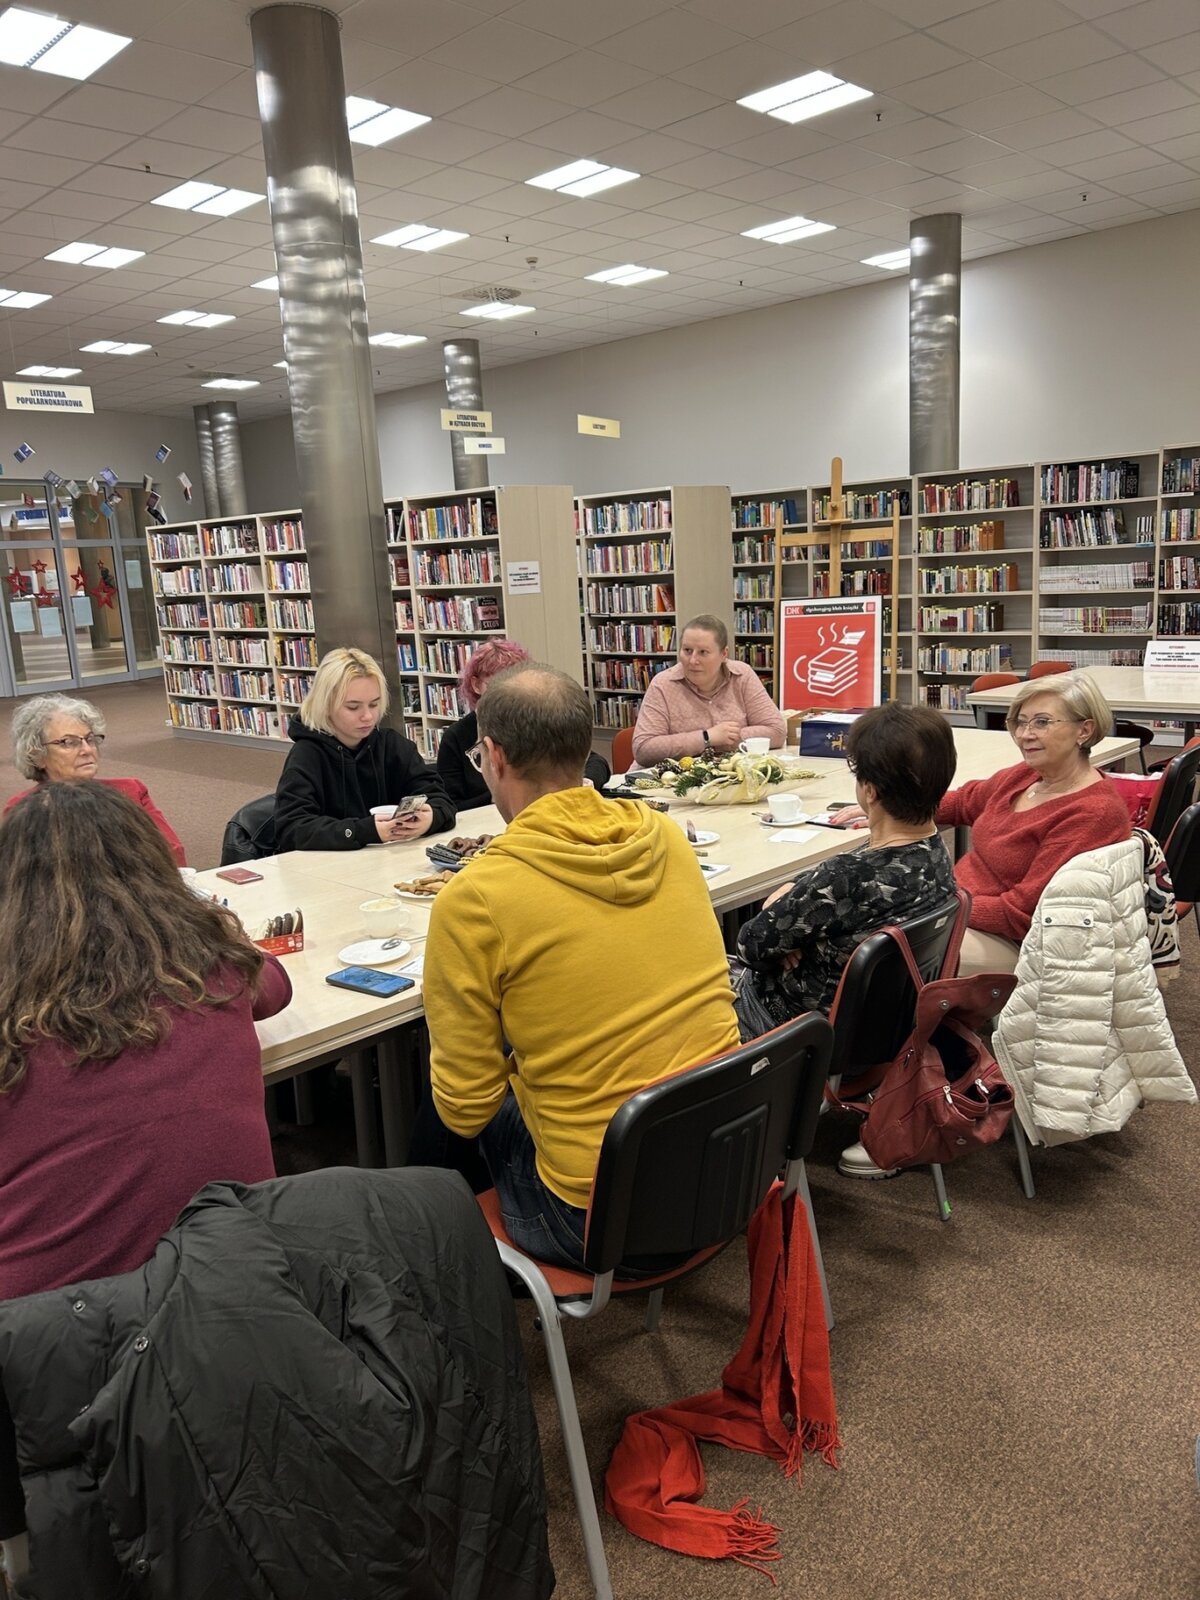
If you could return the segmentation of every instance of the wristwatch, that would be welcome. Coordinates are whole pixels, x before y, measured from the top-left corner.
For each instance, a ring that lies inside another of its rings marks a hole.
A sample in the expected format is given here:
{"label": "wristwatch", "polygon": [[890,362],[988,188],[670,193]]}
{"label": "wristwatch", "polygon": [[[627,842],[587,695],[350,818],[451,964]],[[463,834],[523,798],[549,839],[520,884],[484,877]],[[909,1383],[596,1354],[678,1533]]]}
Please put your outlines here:
{"label": "wristwatch", "polygon": [[710,757],[715,754],[711,742],[709,730],[705,729],[702,732],[703,745],[701,753],[702,757]]}

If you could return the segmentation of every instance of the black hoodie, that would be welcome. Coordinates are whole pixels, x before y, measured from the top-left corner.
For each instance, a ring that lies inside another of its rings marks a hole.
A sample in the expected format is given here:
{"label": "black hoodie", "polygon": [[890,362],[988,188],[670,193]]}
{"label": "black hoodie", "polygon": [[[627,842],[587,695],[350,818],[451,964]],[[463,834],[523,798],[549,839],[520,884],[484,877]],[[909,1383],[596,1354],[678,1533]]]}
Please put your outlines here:
{"label": "black hoodie", "polygon": [[281,852],[295,849],[334,850],[356,849],[380,841],[371,806],[398,803],[409,794],[424,794],[433,812],[431,834],[454,827],[456,814],[442,782],[411,741],[390,728],[376,728],[352,751],[333,735],[308,728],[294,715],[287,728],[293,743],[278,784],[275,801],[275,848]]}

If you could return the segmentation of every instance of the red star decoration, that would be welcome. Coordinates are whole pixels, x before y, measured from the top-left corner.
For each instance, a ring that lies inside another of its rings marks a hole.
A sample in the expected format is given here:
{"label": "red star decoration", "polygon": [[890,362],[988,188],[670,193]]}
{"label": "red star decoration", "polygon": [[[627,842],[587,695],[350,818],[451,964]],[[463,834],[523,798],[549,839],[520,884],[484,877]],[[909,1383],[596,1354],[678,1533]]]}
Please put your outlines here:
{"label": "red star decoration", "polygon": [[89,591],[100,606],[113,608],[112,601],[117,592],[114,586],[103,581],[93,589]]}
{"label": "red star decoration", "polygon": [[78,568],[70,575],[76,591],[81,593],[86,591],[86,578],[82,569]]}
{"label": "red star decoration", "polygon": [[22,579],[19,571],[14,570],[5,576],[5,580],[9,586],[13,595],[19,596],[22,591]]}
{"label": "red star decoration", "polygon": [[38,572],[40,574],[48,570],[47,564],[39,558],[31,564],[31,570]]}

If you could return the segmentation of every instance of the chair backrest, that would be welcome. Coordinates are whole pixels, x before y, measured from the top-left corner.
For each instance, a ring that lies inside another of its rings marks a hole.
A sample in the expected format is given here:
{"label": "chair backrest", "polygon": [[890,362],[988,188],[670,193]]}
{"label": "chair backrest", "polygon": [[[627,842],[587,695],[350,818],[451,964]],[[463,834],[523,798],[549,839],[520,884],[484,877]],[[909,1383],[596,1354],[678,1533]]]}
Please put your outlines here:
{"label": "chair backrest", "polygon": [[744,1229],[787,1161],[804,1158],[810,1147],[829,1066],[832,1032],[826,1018],[810,1012],[755,1040],[638,1091],[619,1107],[605,1133],[593,1186],[584,1263],[589,1272],[606,1273],[628,1257],[685,1256],[728,1241]]}
{"label": "chair backrest", "polygon": [[585,778],[591,782],[594,788],[603,789],[608,782],[612,774],[612,769],[604,759],[592,751],[588,757],[585,765],[584,774]]}
{"label": "chair backrest", "polygon": [[1034,663],[1030,666],[1027,676],[1031,680],[1045,676],[1068,672],[1072,670],[1072,663],[1060,661],[1043,660]]}
{"label": "chair backrest", "polygon": [[614,735],[611,748],[612,770],[621,774],[633,766],[633,727],[619,728]]}
{"label": "chair backrest", "polygon": [[[970,692],[980,692],[987,689],[1017,684],[1021,681],[1018,674],[1014,672],[989,672],[975,677],[970,686]],[[1001,729],[1005,726],[1006,708],[999,707],[994,709],[988,707],[984,712],[984,721],[987,728],[992,730]]]}
{"label": "chair backrest", "polygon": [[1145,825],[1164,847],[1178,819],[1196,798],[1197,777],[1200,772],[1200,734],[1190,740],[1164,770],[1151,804]]}
{"label": "chair backrest", "polygon": [[228,822],[223,835],[220,866],[225,866],[263,858],[275,853],[274,817],[275,795],[271,793],[257,798],[243,805]]}
{"label": "chair backrest", "polygon": [[1177,902],[1192,904],[1200,902],[1200,802],[1187,807],[1177,819],[1163,849]]}
{"label": "chair backrest", "polygon": [[[893,1059],[913,1028],[916,995],[911,976],[895,941],[882,931],[864,937],[846,963],[829,1016],[835,1033],[830,1073],[848,1075]],[[970,896],[960,890],[956,896],[922,917],[897,923],[907,938],[922,979],[927,982],[942,976],[946,955],[957,926],[969,916]]]}

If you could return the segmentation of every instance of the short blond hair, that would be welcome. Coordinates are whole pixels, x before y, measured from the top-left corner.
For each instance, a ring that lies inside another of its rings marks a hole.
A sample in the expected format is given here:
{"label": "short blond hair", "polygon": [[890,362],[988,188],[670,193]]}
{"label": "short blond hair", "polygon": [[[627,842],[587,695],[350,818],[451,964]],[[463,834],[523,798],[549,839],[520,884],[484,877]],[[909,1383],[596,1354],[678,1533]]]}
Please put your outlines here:
{"label": "short blond hair", "polygon": [[1083,752],[1090,752],[1097,743],[1111,734],[1114,722],[1112,710],[1096,682],[1086,672],[1071,671],[1063,673],[1048,674],[1022,683],[1016,690],[1006,716],[1006,725],[1011,732],[1017,720],[1020,708],[1025,702],[1039,695],[1049,695],[1059,699],[1072,719],[1081,722],[1089,719],[1093,724],[1093,734],[1080,747]]}
{"label": "short blond hair", "polygon": [[308,693],[299,708],[300,721],[308,728],[328,733],[333,732],[330,722],[331,713],[342,699],[349,683],[360,678],[368,678],[375,684],[381,699],[380,716],[386,715],[389,702],[389,691],[382,668],[376,660],[365,652],[353,647],[335,647],[321,658]]}

